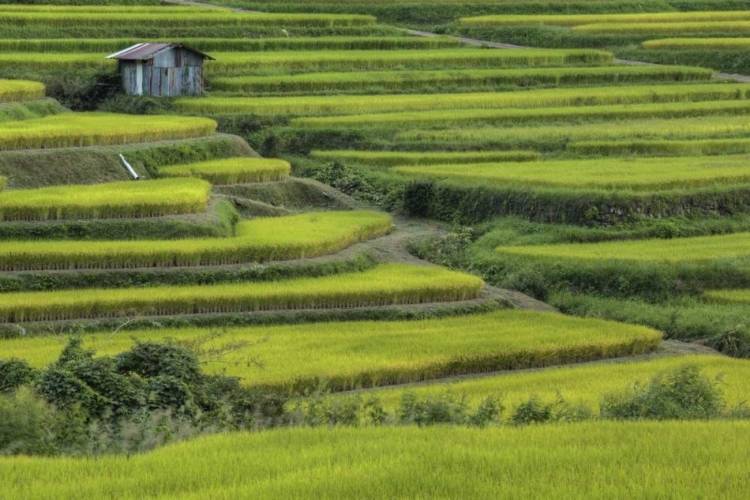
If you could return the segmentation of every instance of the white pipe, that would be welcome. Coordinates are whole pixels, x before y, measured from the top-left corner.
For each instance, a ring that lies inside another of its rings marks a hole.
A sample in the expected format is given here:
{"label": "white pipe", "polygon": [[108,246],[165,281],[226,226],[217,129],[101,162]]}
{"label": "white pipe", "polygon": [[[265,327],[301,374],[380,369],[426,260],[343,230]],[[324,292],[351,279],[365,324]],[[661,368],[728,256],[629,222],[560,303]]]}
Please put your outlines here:
{"label": "white pipe", "polygon": [[123,165],[128,171],[131,176],[134,180],[139,180],[139,176],[131,166],[126,160],[122,154],[119,155],[121,161]]}

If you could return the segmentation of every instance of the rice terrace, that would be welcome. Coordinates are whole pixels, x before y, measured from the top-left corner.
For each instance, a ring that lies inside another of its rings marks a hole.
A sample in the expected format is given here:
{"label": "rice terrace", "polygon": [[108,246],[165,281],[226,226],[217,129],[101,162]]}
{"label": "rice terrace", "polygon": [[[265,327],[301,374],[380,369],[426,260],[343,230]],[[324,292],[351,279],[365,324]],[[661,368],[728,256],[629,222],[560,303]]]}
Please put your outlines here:
{"label": "rice terrace", "polygon": [[8,0],[0,6],[0,500],[87,499],[746,499],[750,474],[750,0]]}

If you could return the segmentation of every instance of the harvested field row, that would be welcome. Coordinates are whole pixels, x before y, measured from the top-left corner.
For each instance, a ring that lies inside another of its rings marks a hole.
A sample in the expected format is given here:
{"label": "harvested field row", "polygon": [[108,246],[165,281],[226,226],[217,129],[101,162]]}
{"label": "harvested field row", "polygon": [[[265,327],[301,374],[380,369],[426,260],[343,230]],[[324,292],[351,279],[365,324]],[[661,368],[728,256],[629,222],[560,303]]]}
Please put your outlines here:
{"label": "harvested field row", "polygon": [[[326,388],[335,391],[406,383],[464,374],[547,366],[639,354],[652,351],[659,345],[663,334],[648,328],[592,319],[585,320],[551,313],[506,310],[486,314],[414,321],[348,322],[232,329],[209,345],[220,345],[224,342],[247,342],[252,346],[234,353],[221,363],[207,363],[208,370],[242,378],[245,385],[276,388],[293,393],[302,393],[319,387],[319,380],[323,380]],[[56,338],[37,338],[0,341],[3,356],[25,359],[35,366],[45,366],[56,359],[63,347]],[[189,340],[210,334],[206,329],[180,329],[133,332],[108,340],[99,354],[117,354],[132,347],[134,339],[159,342],[168,339]],[[93,347],[104,342],[112,334],[97,334],[86,337],[87,346]],[[232,361],[246,359],[250,354],[264,361],[264,368]]]}
{"label": "harvested field row", "polygon": [[677,66],[603,66],[599,67],[527,68],[522,69],[437,71],[390,71],[327,73],[311,73],[283,76],[248,76],[215,78],[210,81],[212,90],[240,93],[323,92],[331,91],[344,92],[366,91],[372,89],[395,91],[418,91],[430,86],[451,85],[470,86],[512,86],[525,87],[546,85],[551,86],[595,85],[608,84],[660,83],[709,80],[713,72],[707,69]]}
{"label": "harvested field row", "polygon": [[39,119],[5,122],[0,122],[0,150],[38,149],[123,144],[194,138],[211,135],[215,132],[217,125],[215,121],[206,118],[159,115],[143,116],[102,113],[97,112],[53,115]]}
{"label": "harvested field row", "polygon": [[[348,36],[332,37],[263,38],[191,38],[169,39],[168,42],[180,42],[202,51],[245,51],[249,52],[295,50],[381,50],[432,49],[456,48],[461,44],[455,39],[442,37],[428,38],[409,36],[380,36],[360,37]],[[144,42],[142,38],[117,38],[83,39],[69,38],[71,39],[0,39],[0,50],[4,52],[41,52],[46,53],[55,52],[64,53],[87,52],[114,52],[135,44]],[[158,42],[164,40],[152,40]]]}
{"label": "harvested field row", "polygon": [[455,152],[396,152],[388,151],[384,152],[374,151],[341,150],[337,151],[312,151],[309,157],[326,162],[338,161],[387,168],[408,165],[450,164],[477,163],[503,161],[538,161],[541,157],[540,153],[533,151]]}
{"label": "harvested field row", "polygon": [[750,20],[750,12],[744,11],[709,11],[707,12],[674,12],[623,14],[594,14],[572,15],[496,15],[462,18],[459,23],[464,26],[508,26],[531,25],[573,26],[596,24],[628,24],[632,27],[648,24],[658,24],[696,22],[708,23],[712,22]]}
{"label": "harvested field row", "polygon": [[495,396],[501,398],[507,409],[526,401],[535,396],[546,402],[554,402],[561,396],[568,404],[583,404],[597,415],[602,395],[619,392],[636,382],[646,383],[652,378],[664,372],[674,370],[687,365],[699,367],[709,378],[721,378],[721,388],[730,407],[748,400],[750,393],[745,382],[750,376],[750,361],[711,355],[688,355],[618,363],[608,363],[554,368],[532,372],[506,373],[499,375],[454,381],[450,383],[440,382],[412,387],[377,390],[369,393],[379,398],[386,408],[393,409],[397,407],[400,400],[407,393],[423,398],[432,396],[436,399],[446,393],[465,396],[469,401],[477,402],[488,397]]}
{"label": "harvested field row", "polygon": [[195,27],[240,26],[248,25],[257,26],[302,27],[341,27],[374,25],[376,21],[373,16],[320,14],[294,14],[238,13],[215,10],[204,11],[160,12],[120,12],[113,15],[107,13],[87,12],[82,13],[66,12],[14,12],[0,11],[0,24],[7,26],[64,28],[69,27],[96,27],[119,26],[126,24],[133,24],[143,27],[159,27],[176,28]]}
{"label": "harvested field row", "polygon": [[165,179],[136,182],[116,182],[103,184],[58,186],[29,190],[7,190],[0,193],[0,221],[9,221],[124,218],[136,218],[161,216],[171,214],[192,213],[204,210],[209,199],[211,186],[208,182],[196,179]]}
{"label": "harvested field row", "polygon": [[383,264],[369,271],[318,278],[304,278],[272,282],[180,287],[175,286],[129,289],[98,289],[52,292],[10,293],[0,295],[0,322],[13,323],[33,321],[77,320],[134,316],[228,313],[280,310],[346,308],[456,301],[476,298],[483,284],[482,280],[473,276],[434,267],[411,266],[399,264]]}
{"label": "harvested field row", "polygon": [[314,117],[296,118],[291,121],[292,126],[312,128],[346,128],[379,127],[394,129],[418,128],[423,129],[438,129],[470,127],[479,125],[498,126],[509,126],[532,123],[551,123],[560,122],[572,124],[591,121],[611,121],[634,120],[654,118],[685,118],[705,116],[738,115],[747,115],[750,111],[750,100],[745,101],[721,101],[689,102],[623,105],[583,106],[525,109],[487,109],[449,110],[395,113],[383,113],[325,117]]}
{"label": "harvested field row", "polygon": [[495,250],[500,254],[526,258],[563,259],[572,259],[586,261],[634,261],[641,262],[648,261],[674,264],[684,262],[708,261],[718,259],[747,259],[750,255],[750,233],[736,233],[734,234],[685,238],[636,240],[632,241],[526,246],[513,246],[499,247]]}
{"label": "harvested field row", "polygon": [[586,140],[611,141],[630,139],[700,139],[730,137],[750,137],[750,124],[745,116],[735,117],[689,118],[679,120],[659,119],[626,121],[609,124],[605,127],[595,123],[589,124],[564,126],[560,125],[509,128],[505,129],[486,128],[427,131],[413,130],[396,135],[397,141],[444,148],[451,146],[482,148],[539,148],[547,150],[564,149],[569,142]]}
{"label": "harvested field row", "polygon": [[291,169],[290,165],[287,161],[273,159],[240,157],[181,165],[173,165],[160,168],[159,175],[166,177],[197,177],[208,181],[215,185],[239,184],[244,183],[278,181],[288,177]]}
{"label": "harvested field row", "polygon": [[0,80],[0,103],[36,100],[44,99],[45,95],[45,87],[42,83],[30,81],[18,80]]}
{"label": "harvested field row", "polygon": [[746,156],[714,156],[707,157],[597,159],[587,160],[548,161],[530,163],[486,163],[455,165],[431,165],[395,167],[392,171],[415,177],[424,177],[453,180],[471,183],[506,185],[510,184],[552,187],[648,190],[660,190],[697,187],[716,184],[741,184],[750,182],[750,159]]}
{"label": "harvested field row", "polygon": [[711,498],[718,490],[726,500],[746,499],[746,451],[750,445],[750,423],[745,421],[673,422],[602,422],[481,429],[450,427],[295,428],[256,433],[227,433],[174,444],[147,454],[85,458],[8,457],[0,459],[0,476],[7,500],[84,500],[116,497],[121,500],[143,499],[143,491],[150,491],[154,500],[180,498],[184,500],[252,498],[262,500],[278,498],[293,490],[298,500],[329,498],[369,499],[420,498],[427,490],[435,498],[487,499],[579,498],[584,490],[588,499],[668,497],[684,499]]}
{"label": "harvested field row", "polygon": [[95,269],[116,269],[224,265],[228,265],[308,258],[337,252],[355,243],[387,234],[393,226],[390,216],[376,212],[353,211],[349,212],[325,212],[274,218],[262,218],[239,222],[235,229],[236,237],[216,238],[142,241],[18,241],[0,242],[0,271]]}
{"label": "harvested field row", "polygon": [[191,113],[224,114],[290,115],[310,116],[325,115],[351,115],[380,112],[429,111],[458,109],[485,109],[530,108],[565,106],[583,106],[680,102],[746,99],[750,96],[750,84],[682,84],[676,85],[613,86],[578,88],[542,89],[521,92],[448,94],[315,96],[250,98],[210,97],[202,99],[176,99],[175,106],[180,110]]}

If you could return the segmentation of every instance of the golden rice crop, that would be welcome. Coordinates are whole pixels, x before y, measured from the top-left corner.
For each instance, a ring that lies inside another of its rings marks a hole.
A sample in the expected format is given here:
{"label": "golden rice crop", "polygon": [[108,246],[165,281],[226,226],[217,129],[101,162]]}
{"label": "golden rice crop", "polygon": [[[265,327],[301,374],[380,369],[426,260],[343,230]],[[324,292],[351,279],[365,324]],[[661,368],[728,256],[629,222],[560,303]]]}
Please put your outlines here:
{"label": "golden rice crop", "polygon": [[648,34],[661,35],[697,33],[715,34],[750,34],[750,21],[728,21],[726,22],[702,22],[658,23],[633,24],[629,23],[615,24],[587,24],[571,28],[575,32],[586,34],[628,34],[639,35]]}
{"label": "golden rice crop", "polygon": [[484,50],[468,48],[433,50],[402,50],[382,51],[378,50],[346,51],[302,51],[250,53],[229,52],[212,54],[217,60],[206,63],[206,72],[212,76],[243,75],[255,73],[265,73],[329,71],[366,71],[398,68],[413,69],[465,68],[529,66],[596,65],[610,63],[614,60],[612,53],[590,49],[539,49],[517,50]]}
{"label": "golden rice crop", "polygon": [[593,261],[609,260],[630,261],[646,261],[671,263],[705,261],[719,259],[750,258],[750,233],[735,233],[735,234],[667,239],[654,239],[612,242],[526,246],[502,246],[495,249],[499,254],[535,258],[570,259]]}
{"label": "golden rice crop", "polygon": [[[245,342],[252,346],[232,353],[218,363],[206,363],[207,370],[241,378],[245,385],[271,387],[295,393],[319,387],[319,380],[324,380],[326,389],[337,391],[365,387],[372,387],[434,379],[447,376],[546,366],[641,354],[652,351],[658,347],[663,334],[650,328],[594,319],[580,319],[559,314],[514,310],[504,310],[478,315],[410,321],[342,322],[229,329],[222,340],[210,345],[220,345],[227,340]],[[168,339],[190,340],[209,334],[210,329],[179,329],[136,331],[113,339],[111,333],[86,336],[87,347],[107,344],[99,353],[114,355],[132,347],[134,340],[159,342]],[[25,359],[35,366],[44,366],[54,361],[64,347],[55,337],[0,341],[2,356]],[[264,360],[262,368],[235,361],[249,356]]]}
{"label": "golden rice crop", "polygon": [[651,118],[676,118],[723,115],[745,115],[750,113],[750,100],[742,101],[726,101],[687,102],[626,105],[580,106],[527,109],[481,109],[424,111],[393,113],[381,113],[324,117],[305,117],[292,119],[290,125],[309,128],[331,128],[384,127],[397,129],[406,128],[432,129],[466,127],[481,125],[509,126],[537,122],[546,123],[555,122],[576,123],[588,121],[623,120],[631,120]]}
{"label": "golden rice crop", "polygon": [[550,187],[656,190],[693,187],[717,184],[737,184],[750,182],[750,156],[713,156],[709,157],[583,159],[526,163],[485,163],[454,165],[429,165],[396,167],[392,170],[409,176],[426,177],[484,184],[545,186]]}
{"label": "golden rice crop", "polygon": [[226,8],[210,6],[182,6],[172,5],[168,6],[148,5],[69,5],[35,4],[16,4],[0,4],[0,12],[20,12],[43,13],[101,13],[105,14],[136,13],[170,14],[192,12],[230,12],[230,9]]}
{"label": "golden rice crop", "polygon": [[595,123],[576,125],[554,125],[519,127],[500,129],[487,127],[483,128],[444,130],[415,130],[401,133],[396,136],[397,140],[405,142],[415,142],[438,143],[443,147],[459,143],[462,147],[542,147],[546,149],[556,149],[563,148],[571,141],[589,140],[662,139],[696,139],[730,137],[750,137],[750,125],[746,117],[738,117],[704,117],[698,118],[637,120],[608,123],[606,127]]}
{"label": "golden rice crop", "polygon": [[92,457],[0,457],[0,477],[7,500],[91,500],[105,498],[142,499],[145,491],[155,500],[242,499],[271,500],[290,495],[299,500],[425,498],[524,500],[543,498],[565,499],[666,498],[697,500],[719,496],[726,500],[746,499],[747,450],[750,445],[750,421],[717,421],[623,422],[591,421],[579,423],[481,429],[440,425],[428,427],[296,428],[254,433],[225,433],[182,442],[145,454]]}
{"label": "golden rice crop", "polygon": [[476,402],[494,395],[502,398],[507,410],[535,396],[546,402],[552,402],[561,397],[570,404],[584,404],[596,415],[603,394],[619,392],[638,381],[645,383],[662,373],[678,369],[686,365],[698,366],[709,378],[718,377],[728,405],[734,406],[748,400],[750,393],[746,381],[750,375],[750,362],[717,355],[683,355],[648,359],[644,360],[590,364],[574,366],[563,366],[554,369],[516,372],[445,382],[437,381],[433,383],[403,388],[389,388],[372,391],[372,395],[378,397],[386,408],[395,409],[403,395],[408,392],[422,398],[432,396],[437,397],[446,393],[465,396],[468,401]]}
{"label": "golden rice crop", "polygon": [[121,317],[131,315],[138,316],[252,312],[274,310],[345,308],[454,301],[477,298],[483,284],[482,280],[477,277],[436,267],[385,264],[361,273],[351,273],[319,278],[304,278],[270,282],[229,284],[202,286],[168,286],[132,289],[90,289],[71,291],[12,293],[0,294],[0,322],[48,321]]}
{"label": "golden rice crop", "polygon": [[204,179],[215,185],[237,184],[242,183],[257,182],[278,181],[288,177],[291,167],[289,163],[283,160],[259,158],[238,157],[234,158],[179,165],[166,166],[159,169],[159,174],[166,177],[196,177]]}
{"label": "golden rice crop", "polygon": [[0,102],[12,102],[43,99],[45,96],[45,88],[44,84],[37,82],[21,80],[0,80]]}
{"label": "golden rice crop", "polygon": [[143,116],[103,113],[67,113],[36,119],[4,122],[0,123],[0,150],[11,150],[124,144],[199,137],[214,134],[217,125],[215,121],[206,118],[157,115]]}
{"label": "golden rice crop", "polygon": [[58,186],[27,190],[7,190],[0,193],[0,221],[119,218],[148,217],[203,211],[210,197],[211,184],[197,179],[166,179],[159,180],[136,182],[132,181],[90,185],[76,185]]}
{"label": "golden rice crop", "polygon": [[478,163],[500,161],[535,161],[540,159],[541,155],[535,151],[492,151],[448,152],[407,152],[340,150],[338,151],[311,151],[310,157],[322,161],[340,161],[382,167],[389,167],[411,165],[446,164],[459,163],[469,163],[474,162]]}
{"label": "golden rice crop", "polygon": [[651,50],[745,50],[750,48],[750,38],[669,38],[667,39],[662,39],[645,41],[641,44],[644,49]]}
{"label": "golden rice crop", "polygon": [[699,12],[671,12],[624,14],[593,14],[571,15],[492,15],[462,18],[459,22],[465,26],[506,26],[529,25],[576,26],[591,24],[628,24],[632,26],[643,24],[659,24],[694,22],[712,22],[727,21],[750,20],[750,11],[701,11]]}
{"label": "golden rice crop", "polygon": [[41,70],[76,68],[80,69],[84,67],[95,68],[112,68],[116,66],[116,61],[105,58],[105,54],[71,53],[46,53],[24,52],[4,52],[0,54],[0,68],[7,71],[14,70],[32,70],[36,71]]}
{"label": "golden rice crop", "polygon": [[711,302],[734,305],[750,305],[750,290],[744,289],[739,289],[737,290],[709,290],[704,293],[704,298]]}
{"label": "golden rice crop", "polygon": [[280,260],[310,258],[339,251],[355,243],[383,235],[389,232],[393,225],[390,216],[381,213],[364,211],[314,213],[274,218],[261,218],[239,222],[235,228],[236,236],[231,238],[216,238],[146,241],[142,240],[114,241],[14,241],[0,242],[0,271],[142,268],[185,266],[230,265]]}
{"label": "golden rice crop", "polygon": [[[292,50],[378,50],[456,48],[460,45],[456,39],[444,37],[428,38],[409,36],[326,36],[322,37],[264,38],[188,38],[180,37],[167,39],[153,39],[149,42],[180,42],[202,51],[269,51]],[[145,41],[141,38],[62,38],[60,39],[0,39],[0,51],[9,52],[109,53]]]}
{"label": "golden rice crop", "polygon": [[741,139],[648,140],[600,141],[578,141],[567,144],[566,150],[577,155],[611,156],[632,155],[674,155],[685,156],[724,155],[750,153],[750,139],[745,138]]}
{"label": "golden rice crop", "polygon": [[325,73],[307,73],[277,76],[245,76],[212,78],[211,83],[212,90],[235,92],[259,93],[282,92],[296,93],[307,92],[347,92],[366,91],[374,88],[395,91],[418,90],[437,85],[490,86],[512,85],[522,87],[541,85],[597,85],[611,83],[642,83],[647,82],[662,83],[676,81],[709,80],[713,72],[707,69],[676,66],[601,66],[592,67],[446,70],[436,71],[380,71]]}
{"label": "golden rice crop", "polygon": [[210,97],[199,99],[176,99],[175,104],[179,110],[193,113],[279,115],[350,115],[380,112],[395,112],[464,109],[490,109],[633,104],[745,99],[750,93],[750,84],[712,84],[650,85],[632,86],[542,89],[519,92],[447,94],[375,95],[308,96],[284,97]]}
{"label": "golden rice crop", "polygon": [[750,421],[590,422],[571,424],[480,429],[454,426],[339,428],[294,428],[255,433],[225,433],[173,444],[149,453],[129,456],[114,455],[92,458],[66,457],[9,457],[0,459],[0,477],[8,500],[90,500],[103,498],[140,499],[147,490],[153,499],[275,499],[293,492],[297,500],[329,498],[367,499],[421,498],[427,491],[432,498],[523,500],[538,498],[574,499],[651,498],[699,499],[715,497],[718,490],[725,500],[746,499],[746,451],[750,443]]}
{"label": "golden rice crop", "polygon": [[227,11],[212,10],[208,11],[152,12],[119,12],[114,15],[104,12],[85,12],[79,13],[67,11],[53,12],[16,12],[0,11],[0,23],[9,26],[80,27],[98,27],[119,26],[130,23],[142,27],[163,27],[167,28],[190,27],[243,26],[315,27],[330,27],[365,26],[374,25],[376,21],[373,16],[341,14],[298,14],[238,13]]}

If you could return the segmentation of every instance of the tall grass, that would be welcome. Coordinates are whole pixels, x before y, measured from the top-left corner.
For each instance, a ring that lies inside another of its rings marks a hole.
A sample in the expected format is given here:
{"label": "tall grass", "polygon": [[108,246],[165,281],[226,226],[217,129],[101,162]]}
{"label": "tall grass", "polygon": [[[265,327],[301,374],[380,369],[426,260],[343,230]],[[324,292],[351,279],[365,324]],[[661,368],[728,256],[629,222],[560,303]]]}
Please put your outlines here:
{"label": "tall grass", "polygon": [[750,182],[750,159],[746,156],[718,156],[706,157],[598,159],[547,161],[528,163],[483,163],[456,165],[430,165],[395,167],[392,171],[412,176],[454,180],[483,184],[546,186],[550,187],[655,190],[696,187],[717,184],[738,184]]}
{"label": "tall grass", "polygon": [[622,14],[594,14],[572,15],[493,15],[463,18],[459,21],[462,26],[507,26],[530,25],[574,26],[596,24],[616,24],[636,26],[643,24],[657,24],[696,22],[710,22],[750,20],[750,14],[746,11],[710,11],[706,12],[673,12]]}
{"label": "tall grass", "polygon": [[74,147],[136,143],[164,140],[185,139],[211,135],[215,132],[217,125],[215,121],[206,118],[159,115],[141,116],[104,113],[83,113],[69,114],[65,113],[42,118],[10,122],[0,122],[0,150],[11,150]]}
{"label": "tall grass", "polygon": [[103,184],[58,186],[28,190],[7,190],[0,193],[0,221],[56,220],[149,217],[172,214],[198,212],[204,209],[210,196],[211,184],[197,179],[165,179],[139,182],[116,182]]}
{"label": "tall grass", "polygon": [[684,262],[709,261],[719,259],[747,259],[750,255],[750,233],[737,233],[733,234],[686,238],[637,240],[633,241],[527,246],[502,246],[495,249],[500,255],[521,256],[525,258],[570,259],[586,261],[605,261],[609,260],[642,262],[647,261],[674,264]]}
{"label": "tall grass", "polygon": [[714,498],[718,491],[725,500],[746,499],[746,451],[750,443],[750,423],[742,421],[694,422],[590,422],[562,425],[474,429],[439,426],[427,428],[399,427],[287,429],[266,432],[224,434],[176,444],[144,455],[103,457],[98,459],[16,457],[0,459],[0,477],[8,500],[35,500],[45,498],[85,500],[114,497],[124,500],[140,499],[147,490],[154,499],[249,498],[261,500],[292,496],[301,500],[328,498],[367,499],[419,498],[427,495],[437,498],[487,499],[580,498],[600,499],[661,497],[687,499]]}
{"label": "tall grass", "polygon": [[[459,41],[446,37],[426,38],[411,36],[322,36],[320,37],[244,38],[187,38],[156,40],[149,40],[155,42],[180,42],[202,51],[237,51],[246,52],[296,50],[389,50],[454,48],[459,46]],[[134,44],[144,42],[143,38],[62,38],[58,39],[0,39],[0,50],[7,52],[24,52],[95,53],[114,52]]]}
{"label": "tall grass", "polygon": [[651,50],[747,50],[750,46],[750,38],[670,38],[668,39],[651,40],[646,41],[641,44],[644,49]]}
{"label": "tall grass", "polygon": [[[245,385],[271,387],[295,393],[315,388],[321,378],[328,389],[337,391],[365,387],[373,387],[426,380],[455,375],[546,366],[646,353],[658,348],[663,334],[649,328],[591,319],[579,319],[558,314],[511,310],[485,314],[413,321],[344,322],[287,326],[257,327],[227,330],[225,338],[211,345],[219,345],[223,342],[247,342],[253,346],[231,354],[219,363],[206,363],[207,370],[241,378]],[[54,338],[38,338],[0,341],[3,355],[27,360],[37,367],[53,362],[63,347]],[[133,339],[144,341],[163,341],[168,338],[188,340],[209,334],[205,329],[181,329],[134,332],[108,341],[100,354],[117,354],[132,347]],[[86,337],[88,346],[100,345],[111,335],[100,334]],[[250,355],[263,359],[264,368],[237,362]]]}
{"label": "tall grass", "polygon": [[0,102],[13,102],[44,99],[45,95],[45,87],[42,83],[22,80],[0,80]]}
{"label": "tall grass", "polygon": [[385,214],[363,211],[327,212],[273,218],[262,218],[239,222],[235,228],[236,236],[231,238],[216,238],[169,240],[97,241],[14,241],[0,243],[0,271],[100,269],[144,268],[187,266],[232,265],[247,263],[309,258],[339,251],[355,243],[386,234],[393,226],[391,218]]}
{"label": "tall grass", "polygon": [[176,99],[175,106],[184,112],[216,114],[299,115],[307,116],[324,115],[350,115],[380,112],[395,112],[464,109],[534,108],[538,107],[660,103],[720,100],[746,99],[750,91],[750,84],[682,84],[681,85],[602,87],[547,89],[532,90],[521,92],[446,94],[319,96],[239,98],[223,97],[209,97],[201,99]]}
{"label": "tall grass", "polygon": [[222,185],[258,182],[279,181],[289,176],[291,167],[289,163],[283,160],[258,158],[239,157],[180,165],[172,165],[159,168],[159,175],[167,177],[197,177],[208,181],[215,185]]}
{"label": "tall grass", "polygon": [[250,73],[272,74],[323,71],[362,71],[402,69],[485,68],[531,66],[588,65],[606,64],[613,62],[613,55],[609,52],[587,49],[532,49],[520,51],[485,50],[468,48],[433,50],[401,50],[381,51],[377,50],[347,51],[320,50],[307,52],[303,51],[251,53],[226,52],[212,54],[217,61],[209,61],[206,66],[207,74],[212,76],[243,75]]}
{"label": "tall grass", "polygon": [[422,71],[381,71],[333,73],[310,73],[281,76],[248,76],[215,78],[210,81],[212,90],[242,93],[256,93],[351,92],[372,90],[398,92],[423,90],[430,87],[452,85],[464,87],[481,86],[562,86],[637,83],[663,83],[677,81],[709,80],[713,72],[707,69],[676,66],[603,66],[599,67],[582,67],[464,70]]}
{"label": "tall grass", "polygon": [[325,117],[304,117],[291,120],[293,126],[312,128],[322,127],[332,128],[383,127],[394,129],[414,128],[431,129],[470,127],[479,125],[508,126],[538,122],[543,123],[565,122],[570,124],[592,121],[632,120],[654,118],[680,118],[706,116],[735,115],[745,115],[750,113],[750,101],[709,101],[705,102],[689,102],[623,105],[584,106],[524,109],[485,109],[449,110],[391,113],[382,113]]}
{"label": "tall grass", "polygon": [[495,161],[535,161],[540,159],[541,155],[534,151],[499,151],[477,152],[409,152],[340,150],[338,151],[312,151],[309,156],[317,160],[329,162],[336,161],[374,166],[386,168],[390,167],[410,165],[449,164],[458,163],[462,164],[474,162],[479,163]]}
{"label": "tall grass", "polygon": [[95,289],[51,292],[9,293],[0,295],[0,322],[48,321],[122,317],[130,315],[147,316],[249,312],[275,310],[344,308],[454,301],[477,298],[483,282],[480,278],[439,268],[396,264],[385,264],[364,272],[317,278],[304,278],[272,282],[180,287],[176,286],[124,289]]}

